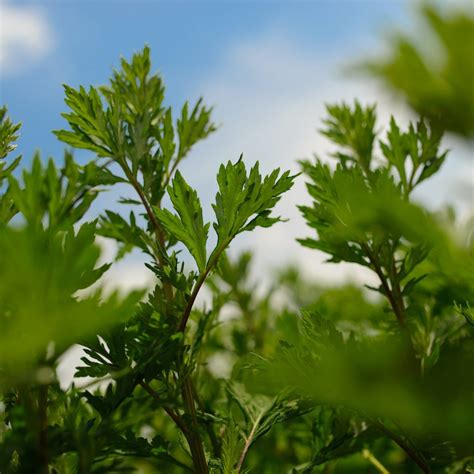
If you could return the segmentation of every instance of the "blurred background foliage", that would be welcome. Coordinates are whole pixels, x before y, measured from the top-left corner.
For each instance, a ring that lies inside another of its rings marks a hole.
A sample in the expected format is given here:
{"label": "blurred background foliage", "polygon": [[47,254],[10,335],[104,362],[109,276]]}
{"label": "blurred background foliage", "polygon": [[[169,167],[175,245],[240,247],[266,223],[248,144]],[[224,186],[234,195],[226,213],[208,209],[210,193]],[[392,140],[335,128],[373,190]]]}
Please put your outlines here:
{"label": "blurred background foliage", "polygon": [[426,1],[420,16],[421,24],[418,34],[414,37],[401,33],[394,35],[387,55],[367,63],[364,67],[367,71],[380,79],[383,83],[402,95],[408,103],[419,115],[427,117],[443,129],[458,134],[467,139],[472,139],[474,135],[474,91],[472,85],[474,81],[474,56],[471,51],[474,40],[474,21],[472,5],[465,10],[446,4],[439,10]]}

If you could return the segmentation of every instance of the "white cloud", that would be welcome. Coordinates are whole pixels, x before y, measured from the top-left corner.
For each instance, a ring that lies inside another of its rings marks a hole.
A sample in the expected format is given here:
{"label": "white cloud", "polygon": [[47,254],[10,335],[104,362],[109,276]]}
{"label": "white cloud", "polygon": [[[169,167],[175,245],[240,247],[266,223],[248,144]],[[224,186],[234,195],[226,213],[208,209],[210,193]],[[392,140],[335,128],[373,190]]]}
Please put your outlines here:
{"label": "white cloud", "polygon": [[[207,103],[216,104],[216,120],[223,125],[215,135],[197,149],[194,155],[185,163],[183,172],[204,197],[203,204],[209,209],[216,189],[215,176],[219,163],[229,159],[235,160],[242,152],[248,164],[259,160],[264,170],[268,171],[274,167],[298,170],[296,160],[316,153],[324,158],[331,146],[316,130],[321,124],[326,102],[351,101],[357,97],[362,103],[378,102],[379,128],[388,123],[390,115],[394,114],[403,124],[411,118],[410,113],[398,99],[383,92],[370,80],[343,77],[342,66],[361,56],[354,47],[354,57],[328,55],[304,52],[289,41],[274,34],[267,34],[244,42],[227,53],[220,66],[198,88],[198,92],[204,96]],[[250,247],[256,253],[259,276],[263,276],[276,266],[289,262],[295,263],[311,275],[328,283],[334,283],[343,279],[360,279],[373,284],[372,275],[357,265],[323,264],[326,255],[301,247],[294,239],[311,235],[296,206],[308,201],[304,185],[304,177],[300,177],[294,188],[286,194],[278,208],[280,214],[290,219],[289,222],[241,236],[233,247],[238,248]],[[458,156],[451,159],[433,185],[427,185],[417,196],[429,205],[436,206],[457,199],[452,191],[456,184],[472,170],[472,160],[461,160]]]}
{"label": "white cloud", "polygon": [[54,46],[54,36],[45,14],[40,8],[31,6],[16,6],[4,1],[0,1],[0,70],[2,76],[12,75],[23,71],[36,62],[47,56]]}
{"label": "white cloud", "polygon": [[[216,120],[224,126],[206,143],[201,146],[186,164],[185,174],[199,190],[206,194],[204,203],[209,209],[215,188],[215,174],[219,163],[224,160],[235,160],[242,152],[246,162],[250,164],[258,160],[263,170],[268,171],[274,167],[298,171],[297,159],[309,157],[315,152],[322,156],[329,150],[329,144],[316,130],[321,124],[325,103],[359,98],[363,101],[374,102],[382,99],[381,110],[383,116],[387,116],[385,104],[388,100],[368,84],[352,81],[345,81],[340,76],[339,59],[306,54],[287,41],[274,35],[267,35],[241,44],[227,55],[220,69],[201,85],[200,91],[208,103],[216,104]],[[263,229],[240,237],[233,248],[250,248],[255,252],[259,276],[263,276],[276,267],[288,263],[294,263],[314,277],[330,284],[347,279],[363,279],[367,282],[372,276],[356,265],[333,265],[321,263],[327,258],[323,254],[303,248],[294,240],[310,234],[296,206],[308,202],[304,184],[304,177],[300,177],[292,190],[285,195],[278,207],[279,214],[290,219],[287,223],[278,224],[271,229]],[[199,165],[199,176],[195,171]]]}

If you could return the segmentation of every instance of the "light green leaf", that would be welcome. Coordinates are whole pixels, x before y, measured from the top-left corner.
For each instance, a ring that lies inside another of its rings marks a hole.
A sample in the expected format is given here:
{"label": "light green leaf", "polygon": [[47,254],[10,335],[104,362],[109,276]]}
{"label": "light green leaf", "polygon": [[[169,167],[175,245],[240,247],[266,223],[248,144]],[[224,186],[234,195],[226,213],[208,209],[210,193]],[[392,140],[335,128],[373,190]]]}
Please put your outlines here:
{"label": "light green leaf", "polygon": [[76,232],[71,228],[64,232],[54,234],[49,230],[27,227],[20,229],[2,229],[0,236],[0,365],[2,369],[0,388],[4,379],[22,379],[38,361],[45,357],[48,344],[55,343],[55,356],[60,355],[69,345],[106,327],[123,321],[132,314],[142,292],[132,292],[123,299],[117,293],[106,298],[98,291],[77,297],[77,290],[88,288],[108,269],[109,265],[97,266],[101,250],[94,244],[96,223],[84,223]]}

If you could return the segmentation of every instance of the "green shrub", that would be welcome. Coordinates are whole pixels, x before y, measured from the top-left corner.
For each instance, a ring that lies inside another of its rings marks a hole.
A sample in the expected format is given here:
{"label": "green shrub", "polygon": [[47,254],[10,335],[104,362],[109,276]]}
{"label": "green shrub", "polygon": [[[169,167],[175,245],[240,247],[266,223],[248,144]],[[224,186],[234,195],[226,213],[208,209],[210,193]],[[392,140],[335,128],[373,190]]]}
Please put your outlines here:
{"label": "green shrub", "polygon": [[[171,108],[164,105],[164,85],[160,76],[151,73],[149,49],[145,48],[113,74],[108,86],[75,89],[65,85],[68,129],[54,132],[68,146],[93,152],[97,157],[83,166],[67,150],[62,167],[37,155],[19,179],[13,173],[22,157],[11,157],[20,128],[7,117],[5,107],[0,111],[0,394],[0,473],[196,472],[200,473],[357,472],[430,472],[459,473],[473,471],[474,403],[474,283],[472,239],[459,239],[460,228],[450,213],[431,213],[411,199],[413,190],[439,171],[448,158],[442,146],[443,129],[471,136],[470,112],[456,116],[460,104],[446,95],[437,102],[439,109],[402,129],[393,117],[385,134],[379,135],[375,106],[329,104],[322,133],[336,145],[332,163],[317,158],[300,162],[311,202],[300,207],[310,234],[299,243],[327,254],[331,263],[347,262],[368,268],[379,281],[373,288],[351,285],[329,288],[308,280],[297,268],[288,268],[270,277],[271,286],[258,285],[253,277],[250,251],[233,258],[225,253],[237,235],[284,220],[273,214],[274,207],[297,178],[278,169],[262,177],[257,163],[248,170],[242,158],[219,166],[212,224],[204,221],[200,200],[178,169],[195,144],[215,132],[210,110],[201,101],[183,106],[175,121]],[[130,251],[145,253],[154,288],[124,295],[104,292],[101,277],[120,259]],[[90,208],[98,194],[119,184],[131,186],[136,197],[119,200],[128,213],[105,210],[99,219],[89,221]],[[429,9],[428,16],[448,47],[450,83],[458,94],[456,74],[462,75],[450,24]],[[73,386],[62,388],[56,370],[63,354],[74,345],[82,346],[83,356]],[[113,239],[120,248],[113,263],[101,264],[97,237]],[[396,67],[384,65],[378,72],[401,71],[409,62],[400,55]],[[424,97],[410,100],[421,112],[432,112]],[[195,303],[205,288],[206,304]],[[445,109],[447,122],[438,119]]]}

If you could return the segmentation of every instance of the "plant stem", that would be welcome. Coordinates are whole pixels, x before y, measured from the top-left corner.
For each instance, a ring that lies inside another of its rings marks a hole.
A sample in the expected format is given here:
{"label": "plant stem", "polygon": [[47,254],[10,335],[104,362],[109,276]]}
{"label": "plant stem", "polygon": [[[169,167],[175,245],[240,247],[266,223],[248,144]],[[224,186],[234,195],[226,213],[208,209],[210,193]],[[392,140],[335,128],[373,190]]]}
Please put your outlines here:
{"label": "plant stem", "polygon": [[369,449],[363,449],[362,452],[362,456],[366,459],[372,464],[373,464],[378,471],[383,474],[390,474],[389,472],[381,463],[371,452]]}
{"label": "plant stem", "polygon": [[171,168],[167,174],[161,187],[165,190],[171,180],[171,179],[173,175],[176,170],[179,163],[182,160],[183,156],[177,156]]}
{"label": "plant stem", "polygon": [[[180,417],[172,410],[168,407],[163,407],[168,414],[182,431],[186,438],[190,449],[194,467],[196,473],[201,474],[208,474],[209,470],[205,456],[203,443],[199,432],[191,380],[188,375],[184,377],[182,393],[184,407],[191,420],[191,428],[188,428]],[[158,242],[163,250],[165,246],[165,237],[162,228],[153,211],[140,185],[133,175],[125,160],[123,160],[124,166],[124,170],[131,184],[134,188],[139,196],[144,206],[151,223],[154,228]],[[195,285],[177,330],[184,333],[184,331],[194,303],[198,293],[212,267],[210,264],[208,268]],[[171,284],[165,283],[163,287],[166,299],[170,301],[174,298]],[[140,384],[150,395],[159,400],[158,394],[151,389],[143,380]],[[163,267],[165,263],[162,256],[158,253],[158,261]]]}
{"label": "plant stem", "polygon": [[[199,433],[192,385],[190,375],[186,374],[183,380],[182,394],[183,404],[187,413],[191,419],[191,430],[189,435],[188,442],[191,452],[194,466],[197,473],[208,474],[208,467],[205,457],[202,439]],[[184,333],[192,308],[198,293],[210,269],[207,269],[200,277],[196,283],[186,307],[178,327],[178,331]]]}
{"label": "plant stem", "polygon": [[183,401],[187,414],[190,416],[192,425],[189,434],[188,443],[190,448],[194,466],[196,473],[201,474],[208,474],[209,470],[205,456],[202,440],[198,430],[198,425],[191,380],[189,375],[184,378],[182,391]]}
{"label": "plant stem", "polygon": [[[165,245],[165,236],[163,230],[144,193],[139,183],[134,176],[127,163],[125,158],[121,158],[120,162],[128,180],[137,193],[145,209],[149,219],[155,232],[156,238],[161,248],[164,249]],[[171,301],[173,297],[173,291],[171,285],[168,283],[164,283],[163,288],[167,301]],[[158,261],[162,267],[166,264],[160,252],[157,256]]]}
{"label": "plant stem", "polygon": [[388,283],[388,281],[379,263],[373,254],[371,250],[367,244],[362,244],[362,247],[366,254],[371,264],[373,269],[379,278],[385,293],[389,301],[393,311],[401,328],[406,331],[406,324],[403,303],[403,301],[400,307],[396,299],[394,294]]}
{"label": "plant stem", "polygon": [[40,474],[48,474],[49,470],[48,466],[49,462],[47,429],[48,425],[47,411],[48,405],[48,385],[42,385],[39,387],[38,402],[38,419],[39,423],[38,440],[39,469]]}
{"label": "plant stem", "polygon": [[385,274],[377,258],[366,243],[361,245],[366,254],[373,269],[379,278],[383,289],[397,320],[403,336],[407,343],[406,363],[412,375],[419,375],[419,368],[417,365],[417,358],[416,353],[406,321],[406,311],[397,277],[394,256],[392,254],[392,260],[388,278]]}
{"label": "plant stem", "polygon": [[[212,445],[213,453],[214,457],[219,458],[221,455],[221,447],[218,440],[216,435],[212,426],[212,422],[206,422],[205,426],[209,439]],[[195,400],[199,408],[203,412],[207,410],[201,398],[193,386],[193,392]]]}
{"label": "plant stem", "polygon": [[[142,190],[140,185],[133,175],[125,161],[124,169],[128,179],[130,183],[133,187],[137,193],[143,205],[155,231],[158,240],[161,245],[165,244],[164,243],[164,235],[160,225],[145,195]],[[163,262],[160,260],[161,264]]]}
{"label": "plant stem", "polygon": [[376,426],[385,434],[397,444],[417,465],[425,474],[431,474],[432,472],[430,467],[428,463],[422,454],[421,454],[399,435],[393,432],[380,422],[376,422]]}
{"label": "plant stem", "polygon": [[[192,427],[190,435],[190,447],[196,472],[208,474],[208,467],[205,457],[202,439],[198,430],[198,423],[196,413],[194,397],[194,393],[191,380],[190,375],[186,375],[183,380],[183,387],[182,391],[183,403],[187,413],[191,416]],[[206,269],[199,277],[195,284],[182,316],[181,320],[178,326],[178,331],[184,334],[194,303],[201,288],[210,272],[213,268],[222,252],[227,247],[223,244],[220,249],[213,256],[208,263]]]}
{"label": "plant stem", "polygon": [[203,274],[202,273],[196,282],[187,304],[183,313],[183,315],[178,326],[178,331],[184,333],[189,318],[191,313],[192,308],[199,292],[207,277],[211,269],[208,267]]}
{"label": "plant stem", "polygon": [[261,419],[260,415],[255,422],[249,435],[245,440],[245,444],[237,465],[236,469],[236,473],[239,474],[241,470],[245,460],[247,454],[250,447],[252,443],[257,429]]}
{"label": "plant stem", "polygon": [[[192,457],[195,470],[198,474],[208,474],[208,467],[204,451],[203,443],[198,430],[198,425],[191,381],[188,374],[184,379],[182,393],[184,407],[191,419],[191,429],[188,428],[177,414],[167,407],[164,407],[165,411],[175,422],[180,427],[188,442]],[[165,242],[165,237],[162,229],[147,199],[125,160],[123,160],[123,167],[129,181],[136,191],[145,209],[156,234],[157,239],[161,247],[164,248]],[[195,286],[178,327],[178,331],[184,332],[189,317],[195,300],[199,291],[212,267],[210,264],[207,270],[199,279]],[[171,301],[173,297],[172,287],[168,284],[164,284],[163,287],[167,300]],[[156,398],[154,393],[149,391],[148,388],[153,389],[140,381],[140,385],[151,395]],[[159,263],[163,266],[165,263],[161,255],[158,255]]]}
{"label": "plant stem", "polygon": [[[196,472],[206,474],[208,473],[208,469],[203,448],[203,444],[197,431],[197,421],[193,398],[186,397],[185,393],[185,385],[183,388],[183,398],[186,409],[191,418],[193,425],[191,429],[188,428],[180,416],[169,407],[161,405],[170,418],[172,419],[182,432],[186,439],[190,448],[194,466]],[[139,384],[146,392],[161,404],[161,397],[145,382],[140,380]],[[185,383],[190,380],[187,376]]]}
{"label": "plant stem", "polygon": [[229,242],[226,242],[217,250],[209,261],[205,270],[199,277],[195,284],[187,304],[183,313],[183,315],[178,327],[178,331],[184,333],[186,328],[187,322],[190,316],[192,308],[199,292],[207,277],[217,262],[220,256],[227,246]]}
{"label": "plant stem", "polygon": [[[198,430],[198,425],[192,383],[189,375],[186,375],[183,381],[183,385],[182,394],[184,407],[191,420],[191,429],[185,426],[181,419],[171,409],[164,407],[167,413],[181,429],[186,436],[191,452],[195,469],[197,473],[207,474],[209,473],[202,440]],[[122,164],[125,173],[130,183],[134,188],[139,196],[154,229],[159,243],[164,249],[165,239],[162,228],[155,215],[141,187],[128,166],[124,158]],[[178,326],[178,331],[184,333],[193,306],[198,294],[208,275],[214,266],[226,245],[222,245],[221,249],[217,251],[212,259],[208,264],[204,273],[200,275],[194,287],[186,306]],[[165,283],[164,288],[166,298],[170,301],[173,297],[171,285]],[[150,392],[151,388],[143,381],[139,383],[149,394],[156,398],[155,393]],[[159,264],[164,265],[163,258],[158,254]],[[170,177],[176,166],[174,166],[170,173]]]}
{"label": "plant stem", "polygon": [[160,397],[157,392],[150,387],[146,382],[140,380],[139,384],[151,397],[158,401],[168,415],[175,423],[180,429],[187,438],[189,431],[180,416],[169,407],[165,405],[162,405],[162,401]]}

